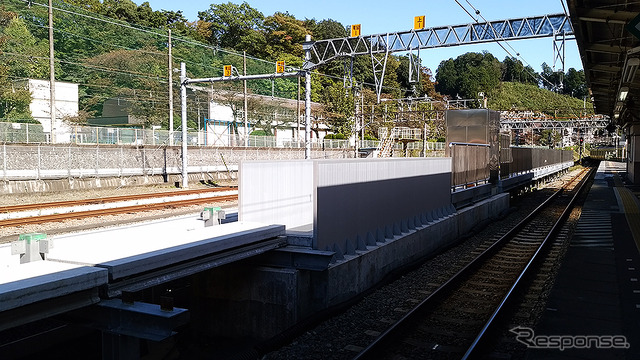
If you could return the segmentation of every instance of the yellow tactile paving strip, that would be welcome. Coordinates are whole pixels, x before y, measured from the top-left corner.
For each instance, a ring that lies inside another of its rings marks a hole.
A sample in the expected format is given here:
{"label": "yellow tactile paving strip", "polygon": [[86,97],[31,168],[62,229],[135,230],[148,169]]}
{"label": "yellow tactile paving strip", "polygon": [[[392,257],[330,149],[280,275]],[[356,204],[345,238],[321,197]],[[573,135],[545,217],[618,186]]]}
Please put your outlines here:
{"label": "yellow tactile paving strip", "polygon": [[640,211],[637,200],[632,191],[625,187],[617,174],[614,178],[615,185],[623,204],[625,215],[639,252],[640,250]]}

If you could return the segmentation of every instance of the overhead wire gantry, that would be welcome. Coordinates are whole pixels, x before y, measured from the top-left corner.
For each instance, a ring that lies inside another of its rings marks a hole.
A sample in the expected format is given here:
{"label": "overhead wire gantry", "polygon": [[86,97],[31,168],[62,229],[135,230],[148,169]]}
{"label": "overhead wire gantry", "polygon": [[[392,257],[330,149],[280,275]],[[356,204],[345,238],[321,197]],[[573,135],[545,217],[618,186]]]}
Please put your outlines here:
{"label": "overhead wire gantry", "polygon": [[[412,54],[416,51],[419,59],[419,50],[511,40],[515,40],[548,37],[554,37],[554,41],[565,41],[566,36],[573,35],[573,29],[568,15],[564,14],[545,15],[512,19],[417,29],[412,29],[407,31],[342,38],[319,40],[309,43],[305,43],[304,49],[310,53],[309,60],[304,63],[303,70],[310,70],[334,60],[343,58],[353,60],[354,56],[370,55],[372,62],[377,96],[379,101],[389,53],[404,52]],[[412,72],[419,74],[418,68],[419,64],[415,62],[414,56],[409,56]],[[351,82],[352,72],[352,66],[345,66],[347,81]]]}

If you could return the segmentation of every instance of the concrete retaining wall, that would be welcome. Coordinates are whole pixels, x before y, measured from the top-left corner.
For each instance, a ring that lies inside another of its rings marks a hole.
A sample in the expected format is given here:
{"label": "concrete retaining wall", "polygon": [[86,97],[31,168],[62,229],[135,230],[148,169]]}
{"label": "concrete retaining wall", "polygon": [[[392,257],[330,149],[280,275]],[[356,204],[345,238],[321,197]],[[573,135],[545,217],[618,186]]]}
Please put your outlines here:
{"label": "concrete retaining wall", "polygon": [[[181,181],[181,147],[123,146],[110,145],[90,146],[66,145],[39,145],[3,144],[0,148],[0,180],[4,180],[0,186],[1,193],[15,193],[27,191],[49,191],[73,189],[148,184]],[[228,178],[237,178],[238,163],[243,160],[280,159],[304,159],[304,149],[294,148],[247,148],[225,147],[188,147],[188,171],[191,180],[216,180]],[[316,149],[311,152],[312,158],[344,158],[353,157],[353,151],[346,149]]]}

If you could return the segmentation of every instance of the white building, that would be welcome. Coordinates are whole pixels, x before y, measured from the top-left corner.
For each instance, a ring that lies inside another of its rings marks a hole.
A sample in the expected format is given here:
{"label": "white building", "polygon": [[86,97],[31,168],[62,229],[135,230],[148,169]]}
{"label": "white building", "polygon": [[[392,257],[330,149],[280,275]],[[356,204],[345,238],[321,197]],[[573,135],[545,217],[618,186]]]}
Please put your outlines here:
{"label": "white building", "polygon": [[[239,110],[234,123],[234,113],[231,106],[223,103],[232,98],[239,102],[242,97],[242,93],[233,93],[226,91],[220,91],[210,94],[208,113],[209,115],[204,124],[204,144],[216,146],[244,146],[244,138],[245,130],[242,109]],[[250,98],[272,106],[269,110],[275,112],[268,117],[274,118],[270,126],[275,138],[268,143],[250,143],[254,142],[268,141],[255,137],[249,137],[249,146],[264,146],[285,147],[299,139],[302,143],[305,137],[304,110],[304,102],[298,104],[296,100],[251,94]],[[330,128],[321,121],[315,121],[315,113],[319,112],[322,105],[318,103],[312,103],[313,130],[310,135],[312,142],[322,140]],[[248,132],[250,136],[254,130],[262,130],[257,129],[250,113],[248,121]],[[297,106],[301,106],[301,117],[299,125],[296,120]],[[198,90],[209,91],[208,89],[199,87],[192,87]]]}
{"label": "white building", "polygon": [[[77,116],[79,108],[78,101],[79,101],[78,88],[77,84],[62,82],[55,82],[55,122],[54,126],[56,142],[68,142],[70,134],[69,127],[61,120],[67,116]],[[42,124],[44,133],[51,133],[50,88],[50,82],[47,80],[27,79],[17,82],[16,84],[24,87],[30,91],[32,98],[30,106],[31,115]]]}

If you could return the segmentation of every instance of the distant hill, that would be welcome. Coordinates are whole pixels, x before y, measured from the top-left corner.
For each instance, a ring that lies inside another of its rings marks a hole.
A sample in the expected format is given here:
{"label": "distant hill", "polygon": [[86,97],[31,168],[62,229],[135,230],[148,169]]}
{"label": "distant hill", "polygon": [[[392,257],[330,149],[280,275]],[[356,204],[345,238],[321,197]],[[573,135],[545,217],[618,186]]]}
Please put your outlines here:
{"label": "distant hill", "polygon": [[[567,95],[562,95],[534,85],[512,82],[502,82],[498,88],[491,92],[488,98],[488,108],[496,110],[532,111],[536,112],[540,112],[560,118],[567,117],[571,117],[582,113],[584,106],[584,101]],[[586,100],[586,108],[587,114],[593,114],[593,105],[589,99]]]}

